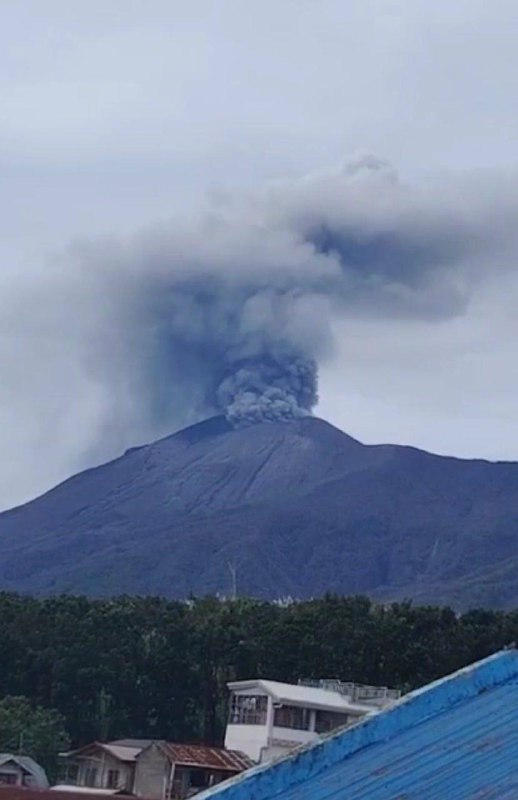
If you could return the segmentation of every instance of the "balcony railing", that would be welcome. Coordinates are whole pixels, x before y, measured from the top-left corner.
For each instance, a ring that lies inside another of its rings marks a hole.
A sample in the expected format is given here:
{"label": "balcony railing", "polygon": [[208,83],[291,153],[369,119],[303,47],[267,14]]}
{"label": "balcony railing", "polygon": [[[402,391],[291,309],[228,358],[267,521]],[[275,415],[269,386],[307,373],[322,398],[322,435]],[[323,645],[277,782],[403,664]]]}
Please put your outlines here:
{"label": "balcony railing", "polygon": [[299,679],[298,685],[308,687],[326,689],[324,690],[337,692],[349,698],[351,702],[378,707],[382,707],[398,700],[401,696],[401,691],[399,690],[376,686],[359,684],[352,682],[346,682],[335,679]]}

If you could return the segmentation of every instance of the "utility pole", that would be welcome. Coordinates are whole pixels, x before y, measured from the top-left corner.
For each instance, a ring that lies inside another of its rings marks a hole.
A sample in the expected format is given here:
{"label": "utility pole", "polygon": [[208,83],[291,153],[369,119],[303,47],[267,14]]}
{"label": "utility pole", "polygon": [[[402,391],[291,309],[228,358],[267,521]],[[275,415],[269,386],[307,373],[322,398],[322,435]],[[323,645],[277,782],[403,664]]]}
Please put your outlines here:
{"label": "utility pole", "polygon": [[227,564],[231,577],[231,599],[236,601],[237,595],[237,567],[235,559],[231,560],[227,560]]}

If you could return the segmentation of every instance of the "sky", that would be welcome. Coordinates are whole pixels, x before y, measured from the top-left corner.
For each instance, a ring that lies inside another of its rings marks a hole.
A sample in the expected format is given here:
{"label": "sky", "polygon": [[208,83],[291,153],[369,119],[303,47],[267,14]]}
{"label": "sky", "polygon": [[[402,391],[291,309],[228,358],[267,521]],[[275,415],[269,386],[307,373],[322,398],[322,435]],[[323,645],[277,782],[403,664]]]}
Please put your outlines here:
{"label": "sky", "polygon": [[[352,214],[362,238],[392,225],[405,259],[412,261],[417,229],[432,253],[422,279],[422,253],[396,285],[412,291],[412,303],[387,305],[373,288],[381,273],[368,264],[368,278],[330,313],[325,335],[332,345],[310,352],[319,361],[319,402],[314,412],[365,442],[396,442],[463,457],[518,460],[517,353],[518,249],[511,220],[518,209],[518,118],[516,96],[518,6],[511,1],[446,0],[280,0],[245,3],[240,0],[74,0],[2,0],[0,7],[0,448],[0,509],[26,501],[75,472],[190,422],[188,403],[156,412],[158,394],[144,398],[142,382],[179,378],[159,365],[167,362],[162,326],[159,340],[163,363],[141,343],[153,327],[152,315],[168,263],[202,263],[234,264],[235,255],[254,263],[256,243],[250,232],[259,217],[273,249],[279,229],[316,246],[306,227],[311,214],[341,230]],[[349,189],[333,176],[367,155],[384,164],[379,184],[363,178],[360,189]],[[203,253],[199,242],[207,229],[190,221],[215,212],[231,232],[225,240],[208,232]],[[145,308],[145,326],[134,324],[141,296],[151,297]],[[446,258],[439,244],[453,240],[455,253]],[[320,306],[312,306],[308,329],[317,324]],[[156,371],[141,369],[142,359],[152,360]],[[268,255],[260,254],[256,269],[264,270]],[[434,310],[421,298],[440,297]],[[159,401],[163,406],[170,394],[161,386]],[[346,259],[339,247],[336,268]],[[434,257],[448,268],[435,269]]]}

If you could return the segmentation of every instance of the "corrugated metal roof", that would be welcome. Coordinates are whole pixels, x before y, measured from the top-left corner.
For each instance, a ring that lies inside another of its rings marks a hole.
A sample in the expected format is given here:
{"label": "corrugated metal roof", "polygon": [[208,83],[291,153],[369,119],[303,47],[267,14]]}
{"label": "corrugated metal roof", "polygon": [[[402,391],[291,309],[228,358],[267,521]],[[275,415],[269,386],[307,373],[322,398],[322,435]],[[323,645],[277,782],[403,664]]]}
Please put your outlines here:
{"label": "corrugated metal roof", "polygon": [[166,742],[161,745],[172,762],[178,765],[213,769],[238,773],[249,768],[253,763],[245,754],[236,751],[200,745],[186,745]]}
{"label": "corrugated metal roof", "polygon": [[199,795],[200,800],[216,797],[220,800],[365,800],[506,800],[518,798],[518,650],[507,650],[407,696],[392,707],[274,764],[255,768],[243,776]]}
{"label": "corrugated metal roof", "polygon": [[291,684],[268,680],[258,679],[259,680],[234,682],[228,684],[228,688],[233,691],[239,691],[239,689],[249,689],[257,687],[269,695],[277,702],[288,705],[293,705],[319,709],[336,711],[344,713],[356,713],[360,714],[372,711],[372,707],[352,703],[346,696],[337,692],[320,688]]}
{"label": "corrugated metal roof", "polygon": [[102,744],[103,749],[119,760],[125,762],[133,762],[143,749],[142,747],[131,747],[112,744]]}
{"label": "corrugated metal roof", "polygon": [[124,739],[114,740],[107,743],[113,746],[113,745],[117,746],[134,748],[143,749],[147,747],[151,744],[156,741],[162,741],[164,740],[147,739],[129,738]]}
{"label": "corrugated metal roof", "polygon": [[[72,751],[64,752],[59,754],[61,758],[78,758],[83,756],[88,757],[96,751],[107,752],[117,759],[124,762],[134,762],[136,758],[144,748],[140,746],[133,746],[123,745],[118,742],[109,743],[93,742]],[[146,746],[150,744],[152,740],[150,740]]]}

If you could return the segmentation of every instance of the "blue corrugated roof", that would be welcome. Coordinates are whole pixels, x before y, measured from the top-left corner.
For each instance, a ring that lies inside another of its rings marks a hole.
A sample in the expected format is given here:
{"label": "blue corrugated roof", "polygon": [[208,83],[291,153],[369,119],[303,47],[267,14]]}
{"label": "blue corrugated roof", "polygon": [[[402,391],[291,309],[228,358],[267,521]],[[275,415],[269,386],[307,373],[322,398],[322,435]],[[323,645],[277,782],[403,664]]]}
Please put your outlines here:
{"label": "blue corrugated roof", "polygon": [[502,800],[518,797],[518,650],[504,651],[408,695],[390,709],[382,712],[274,764],[257,767],[235,779],[197,797],[219,800],[368,800]]}

